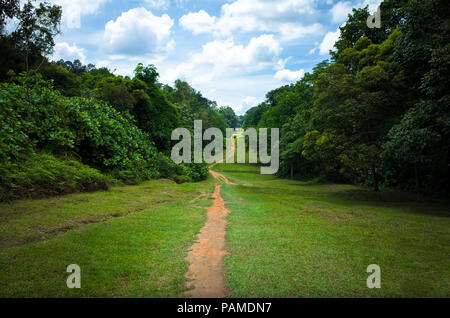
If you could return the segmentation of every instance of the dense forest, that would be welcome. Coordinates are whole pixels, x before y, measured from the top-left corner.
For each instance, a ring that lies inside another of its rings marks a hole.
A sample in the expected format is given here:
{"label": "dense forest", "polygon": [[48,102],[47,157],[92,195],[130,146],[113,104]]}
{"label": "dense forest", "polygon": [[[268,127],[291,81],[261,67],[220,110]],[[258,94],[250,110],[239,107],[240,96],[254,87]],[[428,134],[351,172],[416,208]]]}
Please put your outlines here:
{"label": "dense forest", "polygon": [[381,28],[368,28],[366,21],[370,14],[368,8],[354,9],[347,21],[340,29],[341,35],[330,54],[332,59],[323,61],[296,83],[278,88],[267,93],[265,102],[247,111],[242,122],[244,127],[280,127],[280,176],[300,179],[315,178],[329,181],[367,185],[378,191],[382,187],[393,187],[411,191],[446,195],[449,191],[450,77],[450,18],[448,2],[441,0],[385,0],[381,5]]}
{"label": "dense forest", "polygon": [[[203,164],[174,164],[170,158],[172,129],[183,127],[193,130],[193,119],[203,119],[203,128],[216,127],[223,129],[237,126],[239,119],[230,107],[218,107],[216,103],[204,97],[186,82],[177,79],[173,88],[158,81],[159,75],[155,66],[138,64],[132,77],[116,75],[107,68],[96,68],[93,64],[83,65],[79,60],[50,62],[47,57],[54,47],[54,38],[60,31],[61,7],[45,3],[36,4],[28,0],[22,7],[19,0],[0,2],[0,53],[2,57],[0,68],[0,176],[0,200],[24,197],[35,197],[108,188],[110,184],[121,183],[132,184],[152,178],[169,178],[179,182],[204,180],[207,176],[207,166]],[[14,31],[8,33],[5,27],[8,19],[15,19],[20,22]]]}
{"label": "dense forest", "polygon": [[[211,127],[250,127],[281,128],[279,176],[301,179],[314,179],[371,186],[376,192],[382,187],[393,187],[418,192],[442,194],[449,193],[449,168],[450,98],[449,94],[450,36],[449,7],[444,0],[386,0],[381,4],[382,28],[369,28],[366,23],[369,13],[368,7],[354,10],[342,27],[330,60],[323,61],[296,83],[277,88],[267,93],[265,102],[247,111],[243,118],[238,118],[231,107],[220,107],[182,80],[176,80],[173,87],[160,83],[158,71],[154,65],[137,64],[133,77],[116,75],[108,68],[97,68],[92,64],[84,65],[79,61],[51,61],[47,58],[53,50],[55,36],[60,33],[61,7],[52,4],[1,0],[0,13],[0,53],[2,57],[0,68],[0,200],[50,195],[107,188],[114,183],[132,184],[152,178],[171,178],[177,182],[196,181],[207,178],[207,166],[203,164],[174,164],[170,159],[171,131],[179,126],[193,129],[193,119],[202,119],[204,129]],[[15,30],[6,30],[9,19],[19,21]]]}

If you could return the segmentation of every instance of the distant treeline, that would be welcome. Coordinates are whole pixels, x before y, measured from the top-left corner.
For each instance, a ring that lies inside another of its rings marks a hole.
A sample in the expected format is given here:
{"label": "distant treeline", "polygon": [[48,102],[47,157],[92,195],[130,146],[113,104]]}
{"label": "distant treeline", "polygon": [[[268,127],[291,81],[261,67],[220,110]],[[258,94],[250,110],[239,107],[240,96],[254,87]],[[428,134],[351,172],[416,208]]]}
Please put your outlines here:
{"label": "distant treeline", "polygon": [[247,111],[243,123],[243,127],[281,127],[280,155],[281,159],[279,175],[283,177],[302,178],[320,178],[332,181],[370,185],[376,190],[383,186],[429,193],[448,194],[450,187],[449,183],[450,87],[450,7],[446,0],[386,0],[381,3],[381,28],[369,28],[366,22],[369,15],[368,8],[354,9],[344,26],[340,27],[341,34],[331,54],[331,61],[323,61],[296,83],[278,88],[268,93],[265,102]]}
{"label": "distant treeline", "polygon": [[[50,62],[46,57],[54,47],[53,37],[58,34],[62,10],[59,6],[43,3],[35,6],[31,0],[21,5],[19,0],[2,1],[0,12],[0,53],[2,60],[0,67],[0,193],[0,201],[23,197],[34,197],[107,188],[116,182],[135,183],[151,178],[171,178],[177,182],[198,181],[207,178],[207,166],[203,164],[174,164],[170,157],[172,130],[180,126],[193,130],[193,119],[203,119],[203,128],[216,127],[224,130],[228,127],[239,126],[239,119],[230,107],[217,107],[216,103],[204,97],[186,82],[177,80],[174,86],[162,85],[158,80],[159,75],[154,65],[137,64],[133,77],[114,75],[108,68],[96,68],[94,64],[83,65],[79,60]],[[17,29],[7,33],[6,23],[12,19],[18,20]]]}

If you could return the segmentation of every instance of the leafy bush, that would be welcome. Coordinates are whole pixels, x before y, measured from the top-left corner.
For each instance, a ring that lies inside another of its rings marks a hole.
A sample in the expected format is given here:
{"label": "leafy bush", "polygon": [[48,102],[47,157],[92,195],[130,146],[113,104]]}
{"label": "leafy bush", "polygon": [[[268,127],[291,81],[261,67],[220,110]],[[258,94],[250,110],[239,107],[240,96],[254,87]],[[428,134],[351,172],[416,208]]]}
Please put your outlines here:
{"label": "leafy bush", "polygon": [[139,183],[141,180],[136,174],[134,171],[128,170],[122,170],[118,171],[114,171],[111,175],[116,179],[121,181],[125,184],[130,185],[134,185],[139,184]]}
{"label": "leafy bush", "polygon": [[158,175],[155,157],[157,153],[155,146],[148,136],[134,125],[132,117],[120,113],[105,103],[89,99],[76,97],[70,98],[63,97],[56,91],[52,89],[51,83],[43,81],[39,74],[34,76],[21,76],[16,79],[20,84],[8,83],[0,83],[0,146],[0,160],[4,163],[11,163],[24,157],[38,149],[57,154],[73,153],[80,157],[82,162],[104,171],[117,170],[131,170],[142,178],[152,178]]}
{"label": "leafy bush", "polygon": [[208,175],[208,169],[206,164],[199,164],[195,163],[187,164],[182,163],[180,164],[176,164],[169,158],[161,154],[158,157],[158,162],[160,177],[167,178],[171,179],[178,183],[197,181],[205,180]]}
{"label": "leafy bush", "polygon": [[[205,179],[207,175],[206,166],[196,164],[188,165],[176,165],[167,157],[159,153],[148,135],[135,125],[133,117],[126,113],[122,114],[104,102],[91,99],[76,97],[67,98],[52,88],[51,82],[43,81],[40,75],[28,76],[22,75],[16,78],[16,83],[0,83],[0,197],[6,199],[24,197],[35,197],[68,193],[78,191],[88,191],[107,188],[107,183],[116,178],[126,184],[136,184],[147,179],[161,177],[170,178],[180,183]],[[63,161],[51,155],[41,155],[42,151],[60,157],[78,157],[82,163],[73,160]],[[112,176],[109,180],[97,170],[102,171]]]}
{"label": "leafy bush", "polygon": [[55,157],[49,154],[37,154],[29,157],[27,160],[6,165],[4,164],[0,165],[0,201],[21,198],[32,198],[78,192],[84,192],[98,190],[107,190],[109,185],[114,181],[95,169],[89,167],[75,160],[63,160]]}

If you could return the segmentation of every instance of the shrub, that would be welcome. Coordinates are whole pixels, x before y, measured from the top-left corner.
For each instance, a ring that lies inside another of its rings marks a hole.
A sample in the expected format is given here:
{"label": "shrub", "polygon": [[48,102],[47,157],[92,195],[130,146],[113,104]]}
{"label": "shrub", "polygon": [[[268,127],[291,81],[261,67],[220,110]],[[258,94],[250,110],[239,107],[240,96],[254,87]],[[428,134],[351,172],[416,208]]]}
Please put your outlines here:
{"label": "shrub", "polygon": [[49,154],[36,154],[31,156],[26,160],[6,165],[4,164],[0,165],[0,201],[22,198],[33,198],[71,193],[76,192],[83,192],[99,190],[107,190],[109,185],[114,181],[112,179],[104,175],[99,171],[74,160],[65,160],[57,158]]}
{"label": "shrub", "polygon": [[158,162],[160,177],[167,178],[171,179],[178,183],[197,181],[205,180],[208,175],[208,168],[207,164],[199,164],[195,163],[185,164],[183,163],[179,164],[175,164],[171,159],[164,155],[159,154],[158,158]]}
{"label": "shrub", "polygon": [[0,159],[2,163],[11,163],[33,153],[38,149],[47,151],[58,155],[63,154],[76,154],[85,163],[103,171],[122,170],[130,170],[143,179],[152,178],[158,176],[158,168],[156,164],[157,149],[146,134],[136,127],[131,116],[120,113],[105,103],[90,99],[76,97],[68,98],[62,96],[56,91],[52,89],[51,83],[42,80],[40,75],[30,76],[23,75],[17,78],[18,84],[10,83],[0,83]]}

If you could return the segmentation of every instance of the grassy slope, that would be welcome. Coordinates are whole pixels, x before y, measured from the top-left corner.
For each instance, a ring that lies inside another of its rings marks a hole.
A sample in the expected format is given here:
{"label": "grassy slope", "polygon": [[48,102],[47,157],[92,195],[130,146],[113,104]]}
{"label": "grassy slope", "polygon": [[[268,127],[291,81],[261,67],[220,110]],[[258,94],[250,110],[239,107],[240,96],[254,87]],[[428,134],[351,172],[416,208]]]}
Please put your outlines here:
{"label": "grassy slope", "polygon": [[[257,167],[246,165],[230,165],[220,164],[214,170],[221,171],[239,186],[224,185],[222,194],[232,212],[227,235],[227,248],[229,253],[226,258],[227,283],[232,290],[232,297],[388,297],[432,296],[441,297],[450,297],[450,216],[448,204],[414,202],[414,198],[402,194],[386,193],[379,195],[354,186],[309,184],[304,182],[277,179],[272,176],[261,176]],[[367,266],[374,263],[381,266],[381,289],[370,289],[366,288]]]}
{"label": "grassy slope", "polygon": [[[116,187],[111,191],[68,195],[51,199],[20,201],[0,205],[0,297],[58,297],[62,296],[105,297],[125,296],[134,297],[182,297],[185,289],[185,273],[187,269],[186,252],[205,220],[205,211],[197,207],[210,205],[209,199],[204,197],[194,203],[189,202],[201,192],[212,192],[211,180],[200,183],[179,185],[167,180],[149,181],[139,186]],[[82,289],[67,289],[66,284],[66,267],[73,263],[80,265],[82,273]]]}

